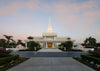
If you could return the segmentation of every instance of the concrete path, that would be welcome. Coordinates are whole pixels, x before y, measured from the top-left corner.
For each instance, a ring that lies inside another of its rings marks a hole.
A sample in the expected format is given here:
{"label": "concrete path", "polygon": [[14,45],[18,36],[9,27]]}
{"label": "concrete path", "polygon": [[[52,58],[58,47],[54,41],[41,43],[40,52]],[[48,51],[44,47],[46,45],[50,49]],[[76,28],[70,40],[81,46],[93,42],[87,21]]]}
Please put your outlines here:
{"label": "concrete path", "polygon": [[63,52],[57,48],[42,48],[42,49],[37,52]]}
{"label": "concrete path", "polygon": [[92,69],[90,67],[86,66],[83,64],[71,58],[66,57],[60,58],[52,58],[54,57],[42,58],[44,57],[40,58],[39,57],[37,58],[31,58],[28,60],[22,63],[17,66],[14,67],[6,71],[96,71]]}

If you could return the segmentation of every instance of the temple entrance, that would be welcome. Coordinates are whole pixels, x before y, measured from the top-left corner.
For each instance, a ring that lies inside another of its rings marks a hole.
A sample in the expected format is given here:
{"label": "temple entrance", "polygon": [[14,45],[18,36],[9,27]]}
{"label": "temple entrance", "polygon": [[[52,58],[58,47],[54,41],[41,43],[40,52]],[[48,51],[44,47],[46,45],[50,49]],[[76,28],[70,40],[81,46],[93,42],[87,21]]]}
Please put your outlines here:
{"label": "temple entrance", "polygon": [[47,43],[47,47],[50,48],[52,48],[52,43]]}

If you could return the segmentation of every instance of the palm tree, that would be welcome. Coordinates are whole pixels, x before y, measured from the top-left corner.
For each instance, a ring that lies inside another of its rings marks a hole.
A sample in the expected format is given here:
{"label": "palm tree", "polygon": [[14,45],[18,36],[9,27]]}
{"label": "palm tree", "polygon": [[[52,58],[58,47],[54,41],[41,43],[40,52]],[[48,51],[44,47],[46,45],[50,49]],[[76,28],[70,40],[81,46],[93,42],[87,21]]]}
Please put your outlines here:
{"label": "palm tree", "polygon": [[18,40],[17,43],[17,45],[22,44],[22,40]]}
{"label": "palm tree", "polygon": [[[26,38],[29,40],[33,40],[33,38],[34,37],[30,36]],[[29,42],[28,44],[30,47],[31,43],[31,42]]]}
{"label": "palm tree", "polygon": [[[29,48],[30,46],[31,48],[32,41],[30,41],[27,43]],[[33,40],[33,38],[34,37],[30,36],[26,38],[29,40]],[[33,42],[34,44],[34,41]]]}
{"label": "palm tree", "polygon": [[96,39],[91,37],[91,35],[88,39],[87,37],[85,41],[84,40],[84,45],[90,47],[95,47],[96,45]]}
{"label": "palm tree", "polygon": [[10,36],[4,35],[4,36],[7,40],[7,47],[9,47],[10,39],[11,41],[13,36]]}
{"label": "palm tree", "polygon": [[15,48],[17,44],[15,43],[17,42],[12,42],[8,44],[13,48]]}

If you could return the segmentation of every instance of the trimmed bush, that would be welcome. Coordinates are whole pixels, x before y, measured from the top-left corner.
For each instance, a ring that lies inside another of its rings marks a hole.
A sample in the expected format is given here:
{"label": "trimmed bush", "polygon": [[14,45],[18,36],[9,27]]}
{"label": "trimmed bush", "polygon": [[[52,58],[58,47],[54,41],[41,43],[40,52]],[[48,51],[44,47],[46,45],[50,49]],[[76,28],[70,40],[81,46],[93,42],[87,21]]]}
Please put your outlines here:
{"label": "trimmed bush", "polygon": [[0,58],[0,65],[4,64],[13,60],[15,60],[19,58],[19,55],[13,55],[9,57],[6,57]]}

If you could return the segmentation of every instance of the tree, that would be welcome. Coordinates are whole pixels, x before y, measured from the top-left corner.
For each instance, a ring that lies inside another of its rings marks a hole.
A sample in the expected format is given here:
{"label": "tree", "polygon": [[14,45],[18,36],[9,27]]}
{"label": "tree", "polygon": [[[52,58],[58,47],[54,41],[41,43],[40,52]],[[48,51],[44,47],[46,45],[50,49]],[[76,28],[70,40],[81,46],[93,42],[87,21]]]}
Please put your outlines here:
{"label": "tree", "polygon": [[25,46],[25,43],[22,42],[22,40],[18,40],[17,43],[17,45],[22,44],[20,45]]}
{"label": "tree", "polygon": [[32,41],[30,41],[27,43],[27,47],[28,46],[30,50],[34,50],[34,47],[40,47],[40,44],[36,42]]}
{"label": "tree", "polygon": [[4,39],[0,39],[0,47],[1,47],[5,48],[7,44],[6,45],[6,40]]}
{"label": "tree", "polygon": [[69,37],[66,39],[69,41],[72,39]]}
{"label": "tree", "polygon": [[9,43],[10,47],[15,48],[17,44],[16,42],[13,42]]}
{"label": "tree", "polygon": [[96,45],[96,39],[91,37],[90,35],[90,37],[85,39],[84,43],[85,47],[95,47]]}
{"label": "tree", "polygon": [[28,42],[27,41],[27,45],[29,49],[30,50],[34,50],[34,47],[40,47],[40,44],[34,41],[33,42],[34,37],[30,36],[26,38],[29,40],[33,40]]}
{"label": "tree", "polygon": [[71,49],[73,46],[73,41],[71,41],[71,38],[66,38],[69,40],[67,41],[66,41],[60,44],[59,46],[62,47],[60,46],[65,47],[67,48],[65,49]]}
{"label": "tree", "polygon": [[80,45],[85,46],[85,44],[83,43]]}
{"label": "tree", "polygon": [[28,37],[26,38],[30,40],[34,39],[32,36],[30,36]]}
{"label": "tree", "polygon": [[73,41],[67,41],[64,43],[64,47],[68,48],[66,49],[71,49],[73,46]]}
{"label": "tree", "polygon": [[9,47],[10,39],[11,41],[13,36],[10,36],[4,35],[4,36],[7,40],[7,47]]}
{"label": "tree", "polygon": [[96,46],[99,47],[100,47],[100,43],[96,43]]}
{"label": "tree", "polygon": [[[28,44],[28,47],[31,47],[29,48],[33,47],[35,42],[34,41],[30,41],[26,44]],[[34,37],[30,36],[26,38],[29,40],[33,40],[33,38]]]}
{"label": "tree", "polygon": [[22,44],[22,40],[18,40],[17,43],[17,45]]}

